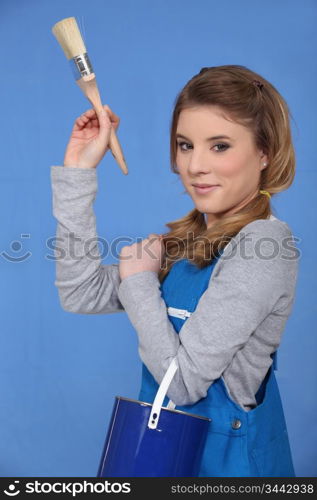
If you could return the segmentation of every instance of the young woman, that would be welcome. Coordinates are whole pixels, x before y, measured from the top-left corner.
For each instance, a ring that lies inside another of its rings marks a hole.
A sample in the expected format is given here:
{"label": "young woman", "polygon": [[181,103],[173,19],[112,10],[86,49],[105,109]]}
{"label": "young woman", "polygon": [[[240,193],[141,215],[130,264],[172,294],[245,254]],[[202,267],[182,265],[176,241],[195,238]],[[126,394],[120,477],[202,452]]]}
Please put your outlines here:
{"label": "young woman", "polygon": [[[110,126],[118,127],[119,119],[108,106],[97,116],[92,108],[76,120],[65,154],[64,166],[51,166],[54,215],[56,219],[59,248],[64,250],[64,256],[56,260],[56,280],[62,307],[69,312],[95,314],[126,311],[137,333],[142,364],[142,382],[139,399],[152,403],[159,385],[172,359],[176,358],[178,368],[168,391],[165,405],[171,398],[177,409],[212,418],[199,475],[208,477],[243,476],[295,476],[287,429],[273,363],[294,299],[298,268],[297,254],[289,225],[272,214],[270,196],[289,188],[295,175],[295,161],[287,104],[272,84],[244,66],[227,65],[204,68],[187,83],[177,97],[171,124],[171,168],[180,178],[195,207],[184,217],[168,224],[169,232],[160,236],[152,234],[141,242],[122,247],[119,264],[102,265],[98,252],[93,204],[97,189],[96,167],[108,149]],[[95,241],[95,249],[86,243]],[[73,247],[72,255],[66,251]]]}

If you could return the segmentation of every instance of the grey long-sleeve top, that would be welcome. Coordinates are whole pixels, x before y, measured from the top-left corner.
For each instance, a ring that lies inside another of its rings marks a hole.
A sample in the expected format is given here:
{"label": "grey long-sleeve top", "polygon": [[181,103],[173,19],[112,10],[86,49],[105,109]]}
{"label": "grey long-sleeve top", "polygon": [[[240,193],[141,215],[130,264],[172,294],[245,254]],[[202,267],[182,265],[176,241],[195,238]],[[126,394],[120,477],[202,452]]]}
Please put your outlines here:
{"label": "grey long-sleeve top", "polygon": [[[271,355],[278,347],[294,301],[298,269],[298,252],[295,246],[291,230],[287,224],[273,216],[269,219],[257,220],[248,224],[228,243],[213,270],[208,287],[201,297],[195,310],[186,321],[178,334],[169,319],[166,305],[162,297],[157,273],[150,271],[142,271],[121,280],[119,274],[119,264],[102,265],[97,244],[96,223],[93,205],[97,191],[97,169],[56,166],[51,166],[51,176],[53,199],[53,213],[57,221],[56,281],[61,305],[65,311],[87,314],[104,314],[126,311],[138,337],[138,349],[140,357],[159,385],[173,357],[177,358],[178,368],[166,395],[180,406],[192,404],[205,397],[210,386],[217,378],[222,377],[231,398],[246,411],[257,405],[255,395],[272,362]],[[85,244],[88,239],[95,242],[95,246]],[[87,256],[88,247],[94,258]]]}

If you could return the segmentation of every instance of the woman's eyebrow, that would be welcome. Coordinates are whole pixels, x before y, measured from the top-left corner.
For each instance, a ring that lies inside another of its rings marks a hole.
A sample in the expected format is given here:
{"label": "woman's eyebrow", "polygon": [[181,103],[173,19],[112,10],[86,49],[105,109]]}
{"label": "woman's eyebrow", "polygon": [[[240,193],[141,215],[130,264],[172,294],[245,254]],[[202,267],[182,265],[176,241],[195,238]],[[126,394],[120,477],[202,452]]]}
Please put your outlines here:
{"label": "woman's eyebrow", "polygon": [[[215,136],[207,138],[206,141],[214,140],[219,139],[232,139],[229,136],[225,135],[217,135],[219,136]],[[177,132],[176,137],[180,137],[185,139],[187,140],[191,140],[185,136],[181,134],[178,133]]]}

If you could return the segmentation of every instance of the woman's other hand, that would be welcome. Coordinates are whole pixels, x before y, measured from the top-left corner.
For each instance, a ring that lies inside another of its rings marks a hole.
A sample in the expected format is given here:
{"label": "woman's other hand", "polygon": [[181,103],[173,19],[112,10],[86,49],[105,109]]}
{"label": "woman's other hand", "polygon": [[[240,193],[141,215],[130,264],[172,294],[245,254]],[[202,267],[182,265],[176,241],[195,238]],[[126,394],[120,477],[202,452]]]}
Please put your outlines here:
{"label": "woman's other hand", "polygon": [[121,280],[128,276],[144,271],[153,271],[157,273],[160,271],[165,250],[164,243],[162,239],[162,235],[151,233],[149,236],[140,242],[125,246],[121,248],[120,255],[119,272]]}

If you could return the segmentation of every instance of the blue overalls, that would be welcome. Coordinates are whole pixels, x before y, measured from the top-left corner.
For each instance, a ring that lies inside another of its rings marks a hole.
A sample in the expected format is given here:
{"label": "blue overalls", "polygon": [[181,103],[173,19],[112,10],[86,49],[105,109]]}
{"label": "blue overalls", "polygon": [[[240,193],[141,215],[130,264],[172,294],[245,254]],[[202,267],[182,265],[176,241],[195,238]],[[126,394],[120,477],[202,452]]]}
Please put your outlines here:
{"label": "blue overalls", "polygon": [[[210,418],[211,422],[198,477],[295,477],[286,424],[280,395],[274,371],[275,358],[256,395],[257,406],[249,411],[245,410],[230,397],[222,376],[215,380],[209,388],[206,397],[191,405],[177,406],[176,409]],[[208,286],[212,271],[216,263],[217,257],[210,265],[202,269],[198,269],[187,258],[175,262],[161,285],[161,294],[166,304],[170,320],[178,334],[189,314],[194,311],[201,296]],[[152,404],[159,386],[145,365],[142,363],[142,383],[138,399]],[[167,406],[169,400],[166,396],[163,406]],[[179,309],[184,311],[176,314]]]}

